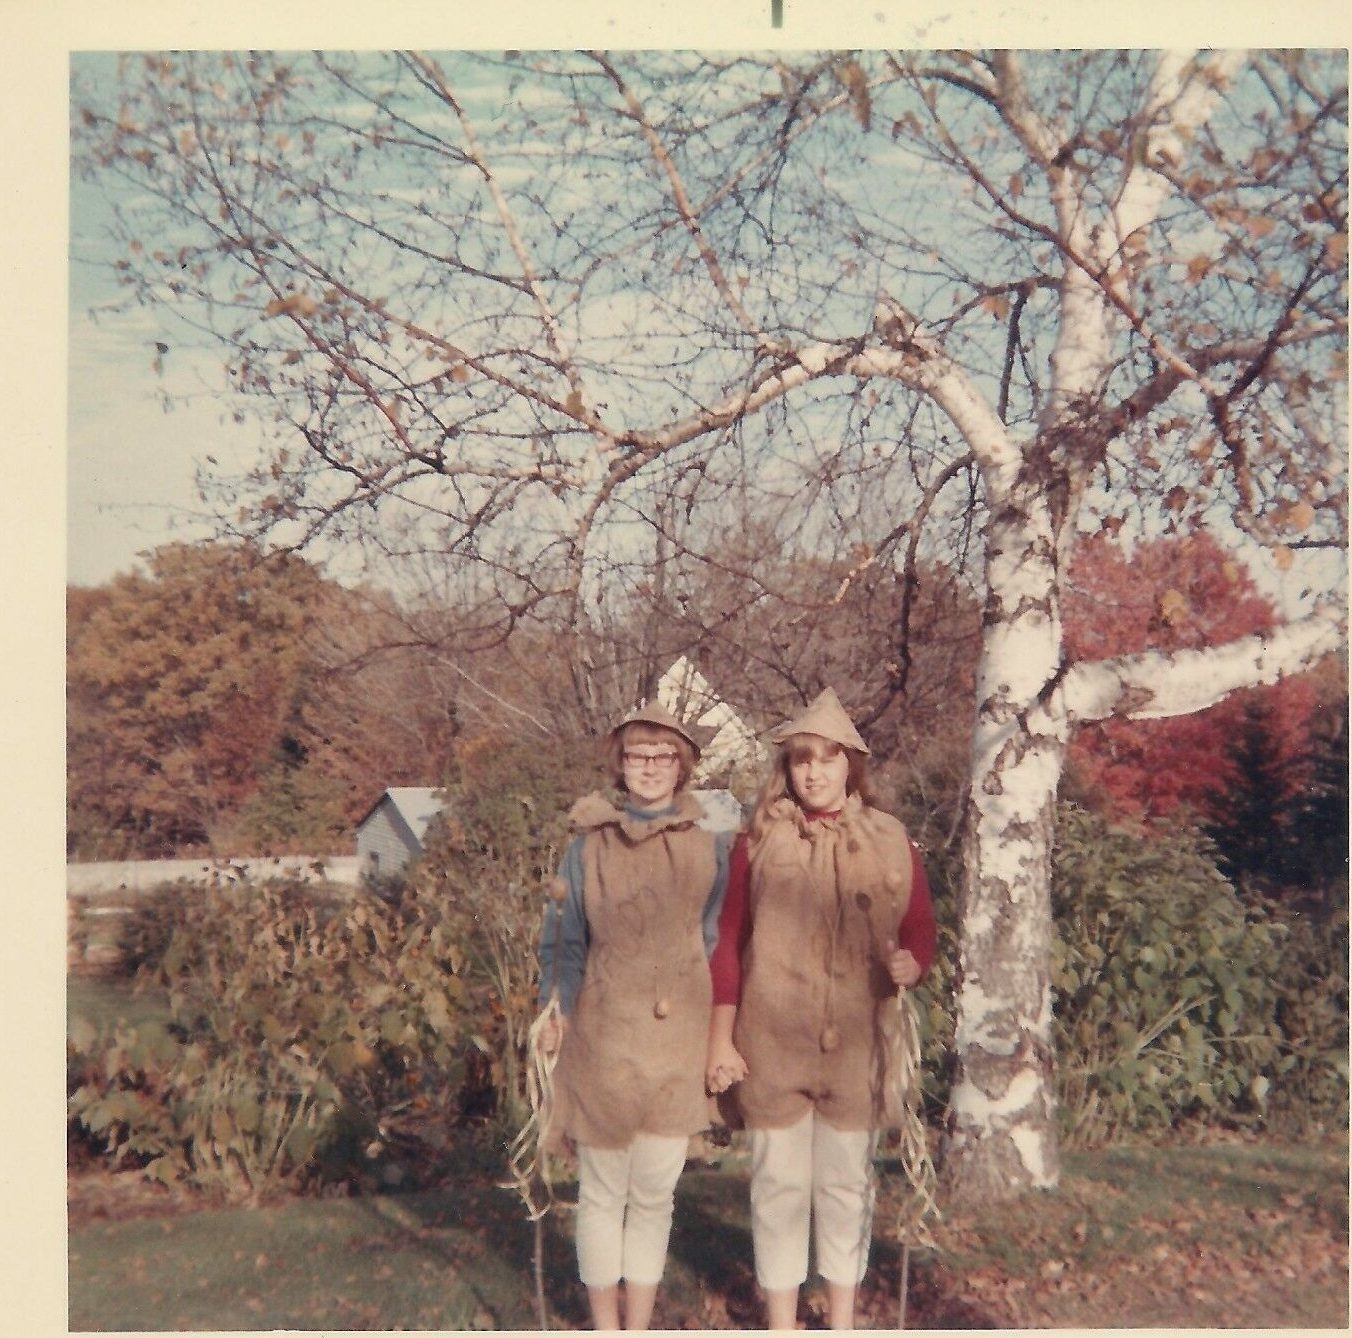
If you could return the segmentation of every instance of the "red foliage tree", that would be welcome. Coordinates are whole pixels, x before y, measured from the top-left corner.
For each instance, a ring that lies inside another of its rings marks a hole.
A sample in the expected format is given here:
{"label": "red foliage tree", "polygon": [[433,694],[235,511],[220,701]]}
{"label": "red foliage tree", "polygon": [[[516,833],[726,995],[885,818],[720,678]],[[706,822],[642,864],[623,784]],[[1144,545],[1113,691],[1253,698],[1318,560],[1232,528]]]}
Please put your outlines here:
{"label": "red foliage tree", "polygon": [[[1293,800],[1305,781],[1309,762],[1312,720],[1318,707],[1318,690],[1309,675],[1300,675],[1271,686],[1240,691],[1207,710],[1188,716],[1141,720],[1109,719],[1081,730],[1069,748],[1069,764],[1076,789],[1089,804],[1115,820],[1159,819],[1187,812],[1207,823],[1220,817],[1227,793],[1242,784],[1231,745],[1243,724],[1253,696],[1261,697],[1272,745],[1271,774],[1280,788],[1271,800],[1278,806]],[[1244,562],[1205,531],[1125,546],[1102,532],[1079,542],[1073,559],[1065,604],[1065,647],[1069,662],[1155,650],[1196,649],[1277,626],[1280,620],[1272,603],[1258,590]]]}

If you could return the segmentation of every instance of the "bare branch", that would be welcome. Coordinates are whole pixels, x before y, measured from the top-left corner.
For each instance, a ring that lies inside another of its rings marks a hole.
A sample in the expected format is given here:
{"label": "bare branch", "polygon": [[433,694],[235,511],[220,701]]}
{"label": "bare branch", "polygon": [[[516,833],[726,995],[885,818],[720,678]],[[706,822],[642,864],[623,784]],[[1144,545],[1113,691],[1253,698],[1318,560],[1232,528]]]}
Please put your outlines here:
{"label": "bare branch", "polygon": [[569,353],[564,346],[557,319],[541,286],[520,230],[497,177],[488,165],[474,128],[437,63],[421,53],[409,52],[406,57],[432,84],[439,95],[454,112],[465,134],[469,155],[478,169],[494,203],[505,234],[520,265],[526,283],[539,310],[542,328],[557,361],[558,369],[566,378],[578,404],[570,415],[586,422],[582,407],[585,403],[582,383]]}
{"label": "bare branch", "polygon": [[1345,634],[1339,622],[1341,611],[1327,606],[1298,621],[1207,649],[1150,652],[1069,666],[1056,689],[1057,707],[1073,725],[1110,718],[1157,719],[1193,713],[1217,702],[1241,687],[1275,683],[1286,676],[1309,669],[1325,656],[1337,650]]}
{"label": "bare branch", "polygon": [[637,96],[604,53],[593,51],[588,54],[607,74],[624,101],[628,114],[640,128],[658,166],[667,179],[674,204],[716,289],[745,332],[753,336],[759,346],[769,347],[765,333],[733,289],[712,247],[705,236],[687,194],[679,172],[652,124],[648,119]]}

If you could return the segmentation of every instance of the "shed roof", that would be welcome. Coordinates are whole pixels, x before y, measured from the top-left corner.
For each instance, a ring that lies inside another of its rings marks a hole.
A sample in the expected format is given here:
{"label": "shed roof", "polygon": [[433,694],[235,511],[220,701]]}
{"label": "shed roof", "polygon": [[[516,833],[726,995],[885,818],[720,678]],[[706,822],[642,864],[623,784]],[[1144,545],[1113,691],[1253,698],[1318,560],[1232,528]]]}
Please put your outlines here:
{"label": "shed roof", "polygon": [[358,822],[358,828],[362,827],[387,798],[416,839],[421,844],[431,821],[443,808],[442,790],[438,787],[419,786],[415,787],[388,787]]}

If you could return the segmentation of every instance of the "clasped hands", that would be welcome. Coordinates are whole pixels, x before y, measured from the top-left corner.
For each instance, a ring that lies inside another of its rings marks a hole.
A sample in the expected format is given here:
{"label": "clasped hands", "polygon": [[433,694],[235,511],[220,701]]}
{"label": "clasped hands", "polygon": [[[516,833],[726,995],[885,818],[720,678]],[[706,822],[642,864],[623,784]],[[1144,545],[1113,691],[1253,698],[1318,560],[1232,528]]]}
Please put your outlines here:
{"label": "clasped hands", "polygon": [[706,1090],[712,1095],[719,1095],[747,1076],[747,1065],[737,1049],[729,1041],[715,1041],[710,1047],[706,1063]]}
{"label": "clasped hands", "polygon": [[[746,1062],[726,1034],[732,1028],[726,1020],[721,1027],[715,1025],[706,1060],[706,1090],[713,1095],[721,1094],[746,1077],[748,1072]],[[899,990],[909,989],[918,982],[922,973],[918,961],[908,949],[895,949],[886,960],[886,966],[890,979]]]}

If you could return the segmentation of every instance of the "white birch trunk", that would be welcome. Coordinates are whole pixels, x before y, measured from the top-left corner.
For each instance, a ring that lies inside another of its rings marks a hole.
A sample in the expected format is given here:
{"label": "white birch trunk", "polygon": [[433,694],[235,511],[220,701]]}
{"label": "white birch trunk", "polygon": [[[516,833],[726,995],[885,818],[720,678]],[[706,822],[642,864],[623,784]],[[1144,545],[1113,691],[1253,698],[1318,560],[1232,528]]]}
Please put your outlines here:
{"label": "white birch trunk", "polygon": [[[957,1198],[989,1199],[1056,1184],[1059,1174],[1050,975],[1052,930],[1050,898],[1055,805],[1070,728],[1070,706],[1083,705],[1092,690],[1077,683],[1074,704],[1058,686],[1062,668],[1060,576],[1074,537],[1076,514],[1095,460],[1083,447],[1080,417],[1099,406],[1112,354],[1112,288],[1092,276],[1084,260],[1104,272],[1123,234],[1144,226],[1165,194],[1145,160],[1128,172],[1111,227],[1092,229],[1073,174],[1054,164],[1057,137],[1033,110],[1017,57],[1006,53],[996,64],[996,96],[1011,127],[1046,171],[1067,259],[1060,286],[1057,340],[1051,358],[1051,394],[1034,440],[1017,453],[1004,433],[965,434],[982,464],[990,514],[986,536],[986,604],[966,826],[956,993],[955,1063],[943,1164],[947,1189]],[[1180,80],[1190,64],[1183,56],[1164,54],[1147,98],[1150,149],[1194,132],[1213,106],[1215,83],[1198,79],[1184,97]],[[1152,661],[1166,678],[1172,666]]]}
{"label": "white birch trunk", "polygon": [[1054,806],[1067,737],[1064,718],[1049,716],[1038,704],[1060,663],[1061,633],[1056,594],[1055,533],[1044,490],[1029,479],[1016,479],[993,503],[987,539],[988,585],[972,763],[973,780],[967,799],[959,958],[956,971],[956,1055],[944,1163],[947,1188],[957,1197],[1003,1197],[1024,1188],[1055,1184],[1059,1170],[1055,1118],[1050,980],[1051,940],[1050,888]]}

